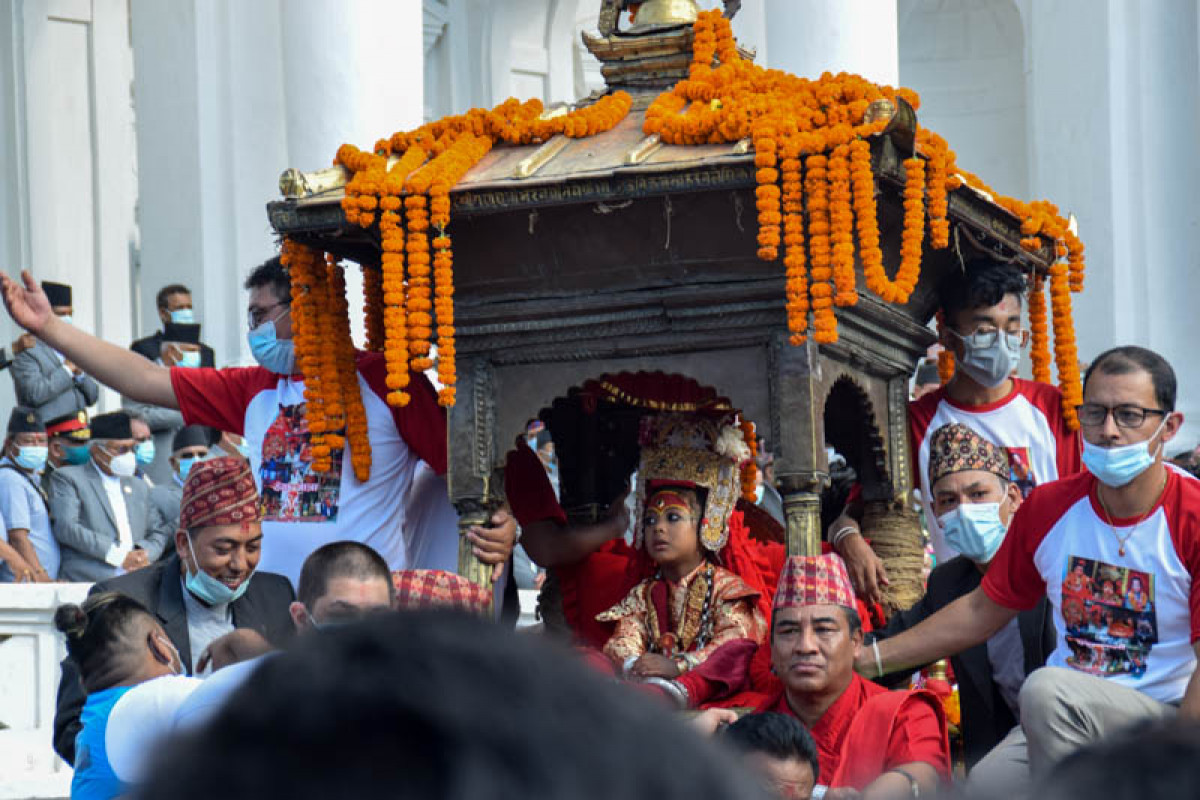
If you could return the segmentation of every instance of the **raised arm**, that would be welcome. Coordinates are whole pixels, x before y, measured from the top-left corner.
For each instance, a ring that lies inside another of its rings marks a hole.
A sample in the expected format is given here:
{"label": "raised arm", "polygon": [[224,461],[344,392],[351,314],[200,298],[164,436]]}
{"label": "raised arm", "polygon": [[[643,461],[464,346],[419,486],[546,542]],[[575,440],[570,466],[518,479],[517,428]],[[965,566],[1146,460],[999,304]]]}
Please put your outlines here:
{"label": "raised arm", "polygon": [[86,373],[122,394],[135,400],[174,409],[179,407],[172,386],[168,369],[153,363],[138,354],[90,335],[60,320],[52,314],[48,299],[28,271],[22,271],[20,284],[6,274],[0,273],[0,282],[6,307],[13,320],[64,355]]}
{"label": "raised arm", "polygon": [[[961,652],[987,640],[1020,612],[994,603],[979,587],[903,633],[878,642],[878,651],[883,674],[924,665]],[[864,647],[855,663],[855,669],[864,676],[874,678],[881,674],[875,659],[874,647]]]}

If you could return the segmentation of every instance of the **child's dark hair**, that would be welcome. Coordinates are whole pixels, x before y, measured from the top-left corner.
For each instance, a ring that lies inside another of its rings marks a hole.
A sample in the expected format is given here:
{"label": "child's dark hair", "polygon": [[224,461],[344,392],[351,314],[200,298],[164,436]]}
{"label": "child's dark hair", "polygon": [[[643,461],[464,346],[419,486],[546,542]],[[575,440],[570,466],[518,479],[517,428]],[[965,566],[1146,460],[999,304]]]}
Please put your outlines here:
{"label": "child's dark hair", "polygon": [[124,670],[129,668],[136,640],[144,631],[147,622],[153,622],[153,617],[143,605],[128,596],[115,592],[106,592],[87,597],[82,605],[66,604],[59,606],[54,615],[54,626],[65,635],[68,654],[77,666],[85,690],[90,693],[109,688],[122,678]]}

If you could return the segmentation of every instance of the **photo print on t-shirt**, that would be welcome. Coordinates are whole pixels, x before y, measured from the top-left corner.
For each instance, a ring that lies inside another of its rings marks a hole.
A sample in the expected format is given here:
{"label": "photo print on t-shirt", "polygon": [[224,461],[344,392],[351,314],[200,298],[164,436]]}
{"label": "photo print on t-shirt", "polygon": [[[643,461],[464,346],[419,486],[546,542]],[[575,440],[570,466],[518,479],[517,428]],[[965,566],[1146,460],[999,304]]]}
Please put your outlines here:
{"label": "photo print on t-shirt", "polygon": [[1010,470],[1010,480],[1017,485],[1021,492],[1023,498],[1027,498],[1037,484],[1037,479],[1034,473],[1029,447],[1003,447],[1008,457]]}
{"label": "photo print on t-shirt", "polygon": [[337,522],[343,455],[343,449],[333,449],[331,457],[332,467],[328,473],[318,474],[312,470],[311,435],[307,425],[306,403],[280,407],[279,413],[267,430],[264,438],[260,473],[262,490],[261,505],[265,521],[288,522]]}
{"label": "photo print on t-shirt", "polygon": [[1128,675],[1136,679],[1144,676],[1152,645],[1158,642],[1154,600],[1154,578],[1152,574],[1082,557],[1070,556],[1065,565],[1062,586],[1062,619],[1065,638],[1071,653],[1066,662],[1069,667],[1098,676]]}

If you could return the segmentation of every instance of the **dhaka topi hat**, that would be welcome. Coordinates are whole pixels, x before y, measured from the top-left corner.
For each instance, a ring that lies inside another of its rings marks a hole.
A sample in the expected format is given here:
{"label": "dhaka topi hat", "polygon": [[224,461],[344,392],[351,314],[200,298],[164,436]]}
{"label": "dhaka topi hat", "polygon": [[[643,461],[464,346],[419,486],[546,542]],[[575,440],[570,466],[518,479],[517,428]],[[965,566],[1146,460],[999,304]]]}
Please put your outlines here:
{"label": "dhaka topi hat", "polygon": [[1011,475],[1008,457],[1004,451],[969,427],[960,423],[952,423],[937,429],[931,437],[929,455],[929,479],[931,487],[946,475],[966,471],[983,471],[990,472],[1005,480],[1009,480]]}
{"label": "dhaka topi hat", "polygon": [[91,421],[91,438],[99,440],[123,440],[132,439],[131,418],[125,412],[112,412],[93,417]]}
{"label": "dhaka topi hat", "polygon": [[774,603],[774,610],[828,604],[856,608],[855,593],[844,562],[839,555],[831,553],[815,556],[790,556],[782,568]]}
{"label": "dhaka topi hat", "polygon": [[412,611],[430,609],[453,610],[482,615],[490,614],[492,595],[488,590],[457,574],[441,570],[425,569],[407,569],[392,572],[392,578],[397,610]]}
{"label": "dhaka topi hat", "polygon": [[211,442],[211,429],[202,425],[187,425],[177,431],[172,439],[172,453],[177,452],[185,448],[198,446],[208,448]]}
{"label": "dhaka topi hat", "polygon": [[245,459],[232,457],[221,457],[198,462],[189,471],[183,489],[179,522],[180,530],[190,530],[211,526],[237,524],[247,525],[260,519],[259,498],[249,464]]}

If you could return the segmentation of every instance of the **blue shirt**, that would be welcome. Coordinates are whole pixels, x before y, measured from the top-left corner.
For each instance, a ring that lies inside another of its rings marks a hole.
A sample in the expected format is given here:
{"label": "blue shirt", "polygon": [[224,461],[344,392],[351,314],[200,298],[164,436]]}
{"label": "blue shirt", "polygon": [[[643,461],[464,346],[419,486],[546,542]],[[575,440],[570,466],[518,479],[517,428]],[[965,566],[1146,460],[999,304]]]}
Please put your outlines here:
{"label": "blue shirt", "polygon": [[[36,553],[39,561],[52,580],[57,578],[60,561],[60,547],[53,535],[46,503],[36,485],[40,477],[36,474],[27,476],[12,469],[0,469],[0,516],[3,520],[4,530],[0,534],[11,544],[7,534],[7,530],[22,529],[28,530],[28,538]],[[0,563],[0,582],[15,580],[7,563]],[[12,465],[11,459],[4,458],[0,463]]]}
{"label": "blue shirt", "polygon": [[111,800],[131,788],[119,780],[108,761],[105,740],[109,717],[116,702],[134,687],[130,686],[118,686],[88,695],[81,713],[82,727],[76,738],[75,770],[71,786],[71,800]]}

